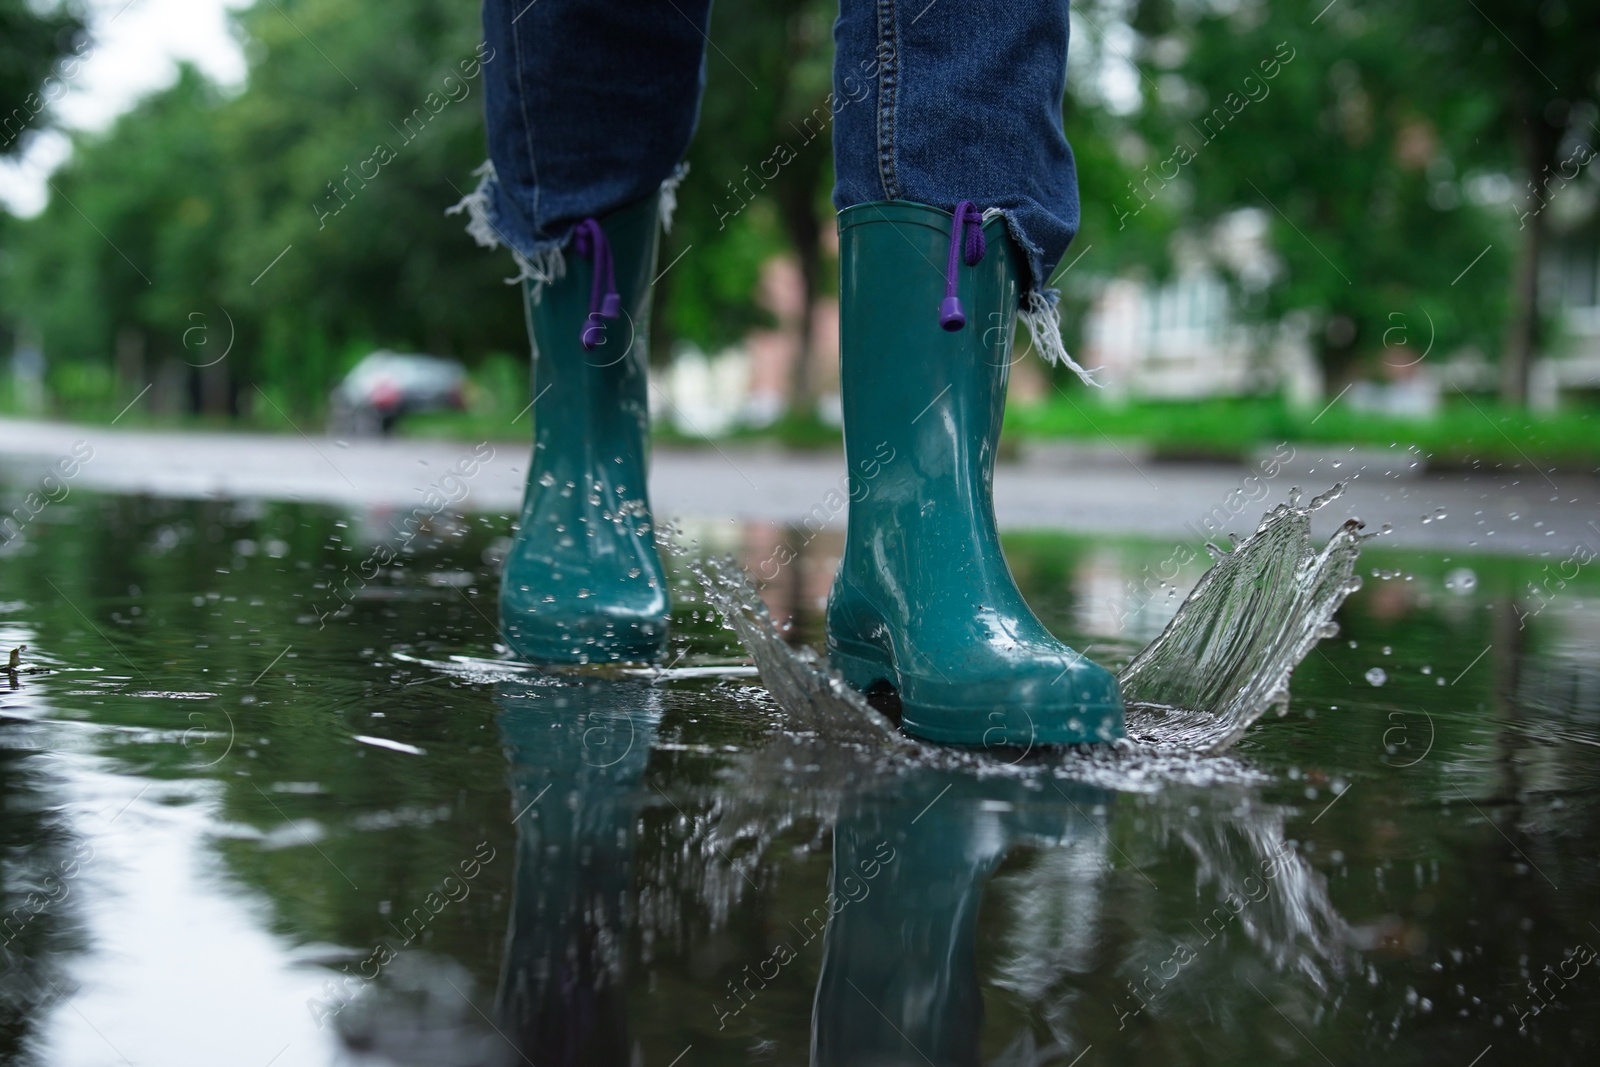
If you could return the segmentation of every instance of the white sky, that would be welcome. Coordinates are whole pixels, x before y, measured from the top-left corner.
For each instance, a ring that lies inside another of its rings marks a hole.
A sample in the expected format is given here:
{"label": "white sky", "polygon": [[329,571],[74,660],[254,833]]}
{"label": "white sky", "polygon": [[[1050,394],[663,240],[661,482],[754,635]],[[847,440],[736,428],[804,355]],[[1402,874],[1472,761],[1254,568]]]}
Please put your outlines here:
{"label": "white sky", "polygon": [[[246,75],[242,51],[228,29],[227,10],[247,7],[252,0],[87,0],[93,49],[52,109],[62,125],[73,129],[101,130],[143,96],[173,83],[178,60],[189,60],[221,85],[238,85]],[[0,161],[0,205],[15,215],[30,216],[43,210],[49,194],[46,178],[70,155],[70,143],[60,132],[51,131],[32,137],[21,156]]]}

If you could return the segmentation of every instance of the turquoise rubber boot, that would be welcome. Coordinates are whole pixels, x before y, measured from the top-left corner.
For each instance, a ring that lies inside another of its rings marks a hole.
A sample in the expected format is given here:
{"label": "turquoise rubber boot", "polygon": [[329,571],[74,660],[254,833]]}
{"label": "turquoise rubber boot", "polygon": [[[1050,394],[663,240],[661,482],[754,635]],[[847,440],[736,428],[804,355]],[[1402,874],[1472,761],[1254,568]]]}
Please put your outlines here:
{"label": "turquoise rubber boot", "polygon": [[964,265],[958,265],[952,213],[896,200],[852,206],[839,215],[841,271],[841,380],[845,443],[851,486],[846,546],[827,608],[827,648],[832,662],[852,685],[869,693],[896,690],[904,731],[929,740],[963,745],[1026,746],[1105,742],[1124,736],[1122,701],[1115,676],[1058,641],[1028,608],[1003,558],[993,512],[992,475],[1010,364],[1023,261],[998,217],[984,226],[958,209],[966,235]]}
{"label": "turquoise rubber boot", "polygon": [[647,387],[649,305],[659,239],[659,200],[653,196],[599,220],[584,220],[568,253],[565,277],[538,287],[525,286],[526,315],[534,353],[532,374],[534,445],[519,528],[502,574],[500,602],[503,636],[517,654],[537,662],[576,663],[655,659],[665,647],[668,605],[665,576],[655,543],[647,487],[648,412]]}

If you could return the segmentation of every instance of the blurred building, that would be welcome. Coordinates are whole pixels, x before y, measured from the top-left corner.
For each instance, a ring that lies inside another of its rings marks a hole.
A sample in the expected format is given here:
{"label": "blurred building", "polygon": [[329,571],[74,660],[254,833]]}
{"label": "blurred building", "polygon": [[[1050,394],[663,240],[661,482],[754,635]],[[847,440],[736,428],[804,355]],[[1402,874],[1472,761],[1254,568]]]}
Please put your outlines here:
{"label": "blurred building", "polygon": [[1177,238],[1173,250],[1175,272],[1161,284],[1135,277],[1119,277],[1092,283],[1092,302],[1084,324],[1083,364],[1097,370],[1097,377],[1112,396],[1173,400],[1282,391],[1296,405],[1314,405],[1323,396],[1322,376],[1309,341],[1309,322],[1298,316],[1270,325],[1245,324],[1234,313],[1229,285],[1223,280],[1222,269],[1227,268],[1247,291],[1264,288],[1281,270],[1266,243],[1267,222],[1262,212],[1250,210],[1233,213],[1216,226],[1205,243]]}
{"label": "blurred building", "polygon": [[1545,357],[1536,361],[1530,372],[1529,403],[1536,410],[1554,410],[1563,393],[1600,391],[1600,214],[1595,203],[1600,194],[1573,183],[1552,199],[1552,235],[1542,264],[1541,295],[1548,322],[1553,326],[1553,336],[1547,338]]}
{"label": "blurred building", "polygon": [[1160,286],[1134,278],[1111,278],[1099,288],[1085,322],[1084,362],[1112,396],[1173,400],[1282,391],[1300,407],[1316,403],[1323,394],[1322,376],[1310,346],[1306,324],[1298,319],[1266,327],[1238,322],[1232,312],[1228,287],[1212,269],[1191,266]]}

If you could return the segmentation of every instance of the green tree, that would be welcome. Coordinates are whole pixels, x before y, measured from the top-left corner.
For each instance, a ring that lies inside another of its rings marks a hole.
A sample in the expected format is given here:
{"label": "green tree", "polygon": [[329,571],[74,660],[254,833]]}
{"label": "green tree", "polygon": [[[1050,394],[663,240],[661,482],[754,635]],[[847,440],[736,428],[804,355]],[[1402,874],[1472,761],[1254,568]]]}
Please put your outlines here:
{"label": "green tree", "polygon": [[[507,60],[481,51],[477,12],[442,0],[411,0],[372,7],[336,0],[301,0],[293,5],[260,5],[240,15],[241,26],[263,57],[251,65],[248,90],[224,110],[219,135],[231,165],[223,179],[237,214],[226,252],[226,305],[243,311],[259,363],[249,368],[253,379],[316,388],[318,398],[360,350],[380,345],[457,356],[471,363],[492,350],[525,351],[519,300],[503,283],[509,264],[478,249],[445,210],[470,188],[469,173],[484,157],[481,74],[484,63]],[[277,402],[303,404],[303,398],[284,393]]]}
{"label": "green tree", "polygon": [[51,180],[55,190],[45,213],[16,228],[17,285],[11,314],[37,328],[52,359],[52,375],[57,392],[70,400],[100,399],[86,382],[109,382],[110,357],[119,339],[155,360],[183,355],[182,338],[190,311],[216,314],[220,257],[226,226],[216,183],[222,168],[213,122],[217,93],[194,68],[184,67],[174,86],[145,100],[103,135],[76,135],[73,159]]}
{"label": "green tree", "polygon": [[[342,0],[278,0],[235,15],[250,63],[243,90],[223,94],[190,68],[100,134],[75,133],[73,158],[53,179],[57,192],[40,218],[7,224],[11,283],[0,294],[0,312],[42,336],[56,394],[71,406],[120,407],[163,367],[185,376],[203,409],[312,418],[334,380],[362,352],[378,345],[456,355],[472,364],[494,352],[526,352],[516,289],[502,285],[511,264],[479,250],[444,210],[470,188],[470,172],[484,156],[480,70],[497,59],[480,49],[477,13],[442,0],[399,0],[373,9]],[[828,253],[834,115],[862,101],[831,96],[833,0],[787,0],[759,10],[717,7],[699,131],[662,258],[663,278],[654,325],[661,354],[679,337],[714,351],[768,322],[755,294],[763,262],[787,252],[797,259],[808,309],[834,289],[835,265]],[[1127,123],[1090,93],[1064,104],[1085,181],[1085,248],[1097,241],[1093,269],[1135,258],[1154,259],[1170,217],[1154,211],[1114,241],[1111,190],[1123,184],[1126,169],[1114,148]],[[805,315],[793,408],[810,409],[811,315]]]}
{"label": "green tree", "polygon": [[[731,5],[714,6],[706,85],[697,133],[688,155],[690,174],[679,193],[677,219],[662,261],[685,255],[665,280],[663,332],[712,349],[733,343],[769,318],[754,302],[762,262],[788,250],[798,258],[807,312],[832,285],[822,246],[823,229],[831,223],[832,120],[837,104],[832,98],[832,0],[785,0],[764,6],[758,16]],[[807,384],[812,345],[809,313],[802,317],[801,349],[792,384],[791,407],[805,413],[813,403]]]}
{"label": "green tree", "polygon": [[1422,54],[1438,85],[1447,86],[1450,95],[1468,95],[1481,101],[1472,128],[1464,131],[1494,159],[1507,161],[1517,178],[1521,204],[1513,239],[1518,247],[1511,279],[1510,310],[1501,357],[1500,397],[1507,404],[1525,404],[1531,365],[1541,348],[1540,279],[1548,221],[1544,211],[1551,194],[1571,181],[1596,156],[1600,133],[1594,122],[1600,115],[1600,4],[1592,0],[1550,0],[1541,4],[1517,0],[1475,0],[1467,6],[1430,4],[1415,0],[1401,6],[1410,24],[1407,39]]}
{"label": "green tree", "polygon": [[75,74],[88,45],[76,6],[60,3],[47,9],[27,0],[0,0],[0,155],[13,153],[23,144],[23,134],[47,121],[49,108]]}
{"label": "green tree", "polygon": [[1493,162],[1475,142],[1495,105],[1490,93],[1441,84],[1439,69],[1425,49],[1398,46],[1411,24],[1397,6],[1346,0],[1337,7],[1145,0],[1131,18],[1141,35],[1140,76],[1146,104],[1134,123],[1147,149],[1139,173],[1124,194],[1123,209],[1135,217],[1154,204],[1184,203],[1188,231],[1207,242],[1209,224],[1238,209],[1255,208],[1267,219],[1278,270],[1273,278],[1231,269],[1245,308],[1267,319],[1308,308],[1321,320],[1315,346],[1330,377],[1346,377],[1406,339],[1399,360],[1409,362],[1428,344],[1441,353],[1470,344],[1493,351],[1504,308],[1505,221],[1462,197],[1462,179]]}
{"label": "green tree", "polygon": [[[1067,92],[1063,102],[1063,127],[1074,155],[1079,186],[1081,215],[1078,233],[1049,284],[1062,292],[1062,330],[1068,352],[1077,352],[1084,340],[1082,326],[1101,284],[1108,277],[1134,271],[1160,280],[1170,272],[1169,239],[1186,219],[1187,201],[1174,197],[1152,202],[1146,210],[1131,212],[1126,207],[1138,170],[1150,148],[1134,128],[1138,113],[1107,91],[1119,73],[1133,62],[1117,39],[1130,12],[1124,0],[1100,0],[1075,4]],[[1073,372],[1062,366],[1047,369],[1058,390],[1087,389]]]}
{"label": "green tree", "polygon": [[85,382],[105,384],[111,353],[132,336],[149,366],[208,363],[232,340],[227,360],[199,376],[206,408],[222,413],[259,400],[258,386],[291,417],[314,416],[334,379],[365,349],[379,345],[478,359],[489,352],[525,350],[516,292],[503,284],[507,265],[483,253],[445,213],[483,155],[480,34],[476,13],[439,0],[408,0],[366,9],[341,0],[286,0],[240,13],[251,62],[245,90],[227,98],[190,69],[173,86],[142,101],[102,135],[75,134],[73,158],[53,180],[58,191],[41,217],[11,227],[14,285],[4,296],[8,317],[40,329],[58,395],[94,392]]}

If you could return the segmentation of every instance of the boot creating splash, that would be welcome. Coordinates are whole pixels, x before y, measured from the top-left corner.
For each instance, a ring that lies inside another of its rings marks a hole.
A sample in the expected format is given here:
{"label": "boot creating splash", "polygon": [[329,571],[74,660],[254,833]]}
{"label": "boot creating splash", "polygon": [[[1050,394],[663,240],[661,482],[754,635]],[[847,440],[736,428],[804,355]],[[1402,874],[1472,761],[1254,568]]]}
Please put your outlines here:
{"label": "boot creating splash", "polygon": [[1029,746],[1111,741],[1124,735],[1122,702],[1115,676],[1055,639],[1027,606],[1002,555],[993,511],[992,478],[1018,312],[1023,261],[999,217],[982,226],[970,202],[951,212],[897,200],[857,205],[840,213],[841,379],[846,454],[850,471],[881,441],[888,440],[897,456],[863,492],[852,491],[844,554],[827,606],[827,647],[831,661],[853,687],[870,692],[892,686],[900,701],[902,730],[928,740],[966,745]]}

